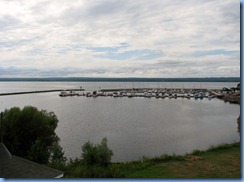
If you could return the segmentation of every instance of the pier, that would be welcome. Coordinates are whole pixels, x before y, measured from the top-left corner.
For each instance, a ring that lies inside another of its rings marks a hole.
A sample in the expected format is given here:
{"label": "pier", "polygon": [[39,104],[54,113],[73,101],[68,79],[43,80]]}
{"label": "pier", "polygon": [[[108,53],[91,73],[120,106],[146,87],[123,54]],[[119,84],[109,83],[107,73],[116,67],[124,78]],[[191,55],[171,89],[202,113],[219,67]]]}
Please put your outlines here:
{"label": "pier", "polygon": [[16,95],[25,94],[32,94],[41,93],[56,92],[66,91],[73,92],[79,91],[83,91],[86,89],[64,89],[66,90],[62,89],[55,89],[51,90],[46,90],[30,91],[17,92],[7,93],[0,93],[0,96]]}

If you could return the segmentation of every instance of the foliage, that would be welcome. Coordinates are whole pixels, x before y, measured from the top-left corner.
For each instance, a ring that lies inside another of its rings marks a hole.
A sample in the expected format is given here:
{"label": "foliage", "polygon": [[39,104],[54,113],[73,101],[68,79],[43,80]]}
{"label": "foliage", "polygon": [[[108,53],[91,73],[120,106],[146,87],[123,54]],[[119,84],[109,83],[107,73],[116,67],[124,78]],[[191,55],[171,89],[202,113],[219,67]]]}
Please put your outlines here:
{"label": "foliage", "polygon": [[32,160],[39,163],[46,164],[49,160],[51,156],[59,157],[62,159],[62,155],[63,153],[58,156],[55,153],[58,147],[54,145],[58,145],[59,139],[55,132],[58,122],[56,115],[52,112],[48,112],[44,110],[39,111],[37,108],[30,106],[25,106],[22,110],[18,107],[14,107],[10,109],[6,109],[3,114],[3,123],[4,131],[3,136],[4,142],[6,146],[12,154]]}
{"label": "foliage", "polygon": [[34,141],[36,142],[31,146],[29,151],[27,155],[28,156],[27,158],[33,161],[43,164],[47,163],[49,156],[49,152],[50,151],[46,150],[45,145],[41,140],[38,139]]}
{"label": "foliage", "polygon": [[155,162],[159,162],[174,161],[180,161],[184,160],[184,156],[180,155],[174,155],[176,154],[170,155],[164,154],[159,157],[155,157],[151,159],[151,160]]}
{"label": "foliage", "polygon": [[67,159],[64,155],[64,152],[62,148],[59,144],[58,142],[54,142],[52,148],[52,152],[50,156],[50,163],[64,163],[68,160]]}
{"label": "foliage", "polygon": [[240,132],[240,127],[241,129],[240,124],[240,115],[237,119],[237,123],[238,127],[237,130],[239,134]]}
{"label": "foliage", "polygon": [[240,143],[238,141],[237,143],[227,144],[223,144],[216,146],[209,146],[211,147],[204,152],[218,151],[221,150],[219,151],[226,149],[232,148],[239,147]]}
{"label": "foliage", "polygon": [[202,151],[198,149],[194,149],[196,150],[192,150],[194,151],[190,154],[194,155],[198,155],[202,153],[204,151]]}
{"label": "foliage", "polygon": [[72,165],[72,167],[67,170],[65,174],[65,178],[120,178],[124,177],[120,170],[117,166],[111,165],[106,168],[105,168],[98,166],[89,167],[89,168],[83,165],[79,165]]}
{"label": "foliage", "polygon": [[[84,158],[80,158],[70,159],[63,171],[65,172],[65,178],[134,178],[179,178],[183,176],[186,178],[195,177],[195,178],[204,177],[235,177],[240,176],[240,166],[238,166],[240,161],[240,145],[238,142],[233,144],[226,144],[218,146],[213,146],[206,151],[198,150],[194,150],[192,153],[183,155],[169,155],[165,154],[158,157],[151,158],[144,156],[137,161],[126,162],[118,163],[111,163],[106,167],[99,166],[95,163],[89,166],[84,162]],[[100,145],[95,145],[90,142],[88,142],[83,145],[83,147],[95,153],[93,149]],[[229,172],[223,174],[223,171],[227,169]],[[217,171],[213,170],[213,166],[216,166]],[[193,161],[188,158],[193,156],[194,156]],[[209,165],[209,170],[203,166]],[[190,174],[192,170],[195,174]],[[234,163],[231,163],[233,159]],[[231,157],[231,160],[228,158]]]}
{"label": "foliage", "polygon": [[84,165],[89,167],[96,166],[105,167],[106,169],[111,162],[111,158],[113,154],[112,150],[109,149],[107,143],[107,139],[105,138],[104,137],[100,145],[95,145],[89,141],[82,146],[82,156]]}
{"label": "foliage", "polygon": [[65,174],[66,176],[64,177],[95,178],[109,178],[120,177],[124,176],[120,173],[119,168],[117,168],[111,165],[111,158],[113,154],[112,150],[108,148],[107,141],[106,137],[105,139],[104,137],[100,144],[95,145],[89,141],[85,143],[82,147],[82,153],[81,158],[70,159],[68,163],[67,164],[67,169]]}

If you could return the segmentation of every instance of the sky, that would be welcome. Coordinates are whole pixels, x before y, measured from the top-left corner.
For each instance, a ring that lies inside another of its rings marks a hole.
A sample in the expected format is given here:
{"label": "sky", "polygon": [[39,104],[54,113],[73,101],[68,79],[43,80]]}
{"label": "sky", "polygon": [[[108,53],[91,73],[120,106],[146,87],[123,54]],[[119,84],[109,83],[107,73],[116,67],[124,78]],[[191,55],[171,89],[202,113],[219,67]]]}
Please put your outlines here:
{"label": "sky", "polygon": [[0,0],[0,77],[131,77],[160,77],[165,78],[184,77],[240,77],[240,1],[236,0],[136,0],[31,0]]}

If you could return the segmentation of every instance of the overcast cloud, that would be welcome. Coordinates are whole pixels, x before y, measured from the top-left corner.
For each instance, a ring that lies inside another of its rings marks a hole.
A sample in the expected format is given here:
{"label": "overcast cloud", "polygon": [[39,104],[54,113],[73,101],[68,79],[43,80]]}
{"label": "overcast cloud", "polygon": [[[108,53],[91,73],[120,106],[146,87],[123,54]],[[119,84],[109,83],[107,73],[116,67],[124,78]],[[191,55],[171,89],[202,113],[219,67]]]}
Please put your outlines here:
{"label": "overcast cloud", "polygon": [[233,0],[126,0],[21,0],[0,0],[0,77],[53,77],[58,76],[115,77],[211,77],[240,76],[240,1]]}

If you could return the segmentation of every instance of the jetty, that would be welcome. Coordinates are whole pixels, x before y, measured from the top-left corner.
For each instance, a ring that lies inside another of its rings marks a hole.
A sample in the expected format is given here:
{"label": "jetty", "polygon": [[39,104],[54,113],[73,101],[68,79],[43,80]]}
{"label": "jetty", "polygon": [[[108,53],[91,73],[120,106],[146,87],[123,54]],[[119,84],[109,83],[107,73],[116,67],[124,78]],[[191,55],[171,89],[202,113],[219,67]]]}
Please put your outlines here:
{"label": "jetty", "polygon": [[17,95],[26,94],[32,94],[41,93],[56,92],[66,91],[70,92],[83,91],[86,89],[78,88],[80,89],[64,89],[66,90],[62,89],[58,89],[46,90],[30,91],[17,92],[7,93],[0,93],[0,96]]}

